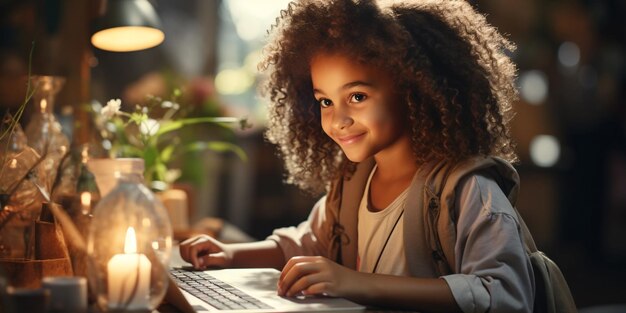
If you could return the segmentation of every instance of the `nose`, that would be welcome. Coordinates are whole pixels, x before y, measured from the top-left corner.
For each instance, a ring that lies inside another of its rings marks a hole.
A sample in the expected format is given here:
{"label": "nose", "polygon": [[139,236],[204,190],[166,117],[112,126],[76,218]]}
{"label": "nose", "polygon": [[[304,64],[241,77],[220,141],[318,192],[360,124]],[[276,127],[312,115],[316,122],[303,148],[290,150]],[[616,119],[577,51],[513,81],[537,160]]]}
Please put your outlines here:
{"label": "nose", "polygon": [[335,129],[339,129],[341,130],[346,128],[353,124],[354,122],[350,114],[349,109],[344,106],[340,105],[335,105],[335,110],[333,116],[332,125]]}

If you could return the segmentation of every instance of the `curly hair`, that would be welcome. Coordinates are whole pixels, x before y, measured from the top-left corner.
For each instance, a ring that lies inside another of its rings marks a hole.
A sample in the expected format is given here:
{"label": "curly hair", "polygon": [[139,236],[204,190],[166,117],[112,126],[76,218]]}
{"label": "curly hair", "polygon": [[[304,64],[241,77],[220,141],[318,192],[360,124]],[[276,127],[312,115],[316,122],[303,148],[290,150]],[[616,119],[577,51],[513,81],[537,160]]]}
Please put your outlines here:
{"label": "curly hair", "polygon": [[360,62],[386,70],[391,74],[408,106],[408,116],[413,152],[418,163],[440,160],[457,161],[471,156],[492,155],[501,157],[512,162],[517,160],[509,131],[508,123],[512,117],[511,104],[518,96],[514,83],[516,68],[504,52],[516,48],[465,1],[410,0],[385,4],[370,0],[301,0],[290,4],[283,10],[270,30],[260,69],[269,73],[261,91],[269,100],[269,120],[266,138],[278,146],[280,156],[284,159],[287,172],[287,182],[314,193],[324,191],[332,180],[353,171],[354,167],[341,150],[322,130],[319,104],[314,98],[309,64],[312,57],[321,52],[341,53]]}

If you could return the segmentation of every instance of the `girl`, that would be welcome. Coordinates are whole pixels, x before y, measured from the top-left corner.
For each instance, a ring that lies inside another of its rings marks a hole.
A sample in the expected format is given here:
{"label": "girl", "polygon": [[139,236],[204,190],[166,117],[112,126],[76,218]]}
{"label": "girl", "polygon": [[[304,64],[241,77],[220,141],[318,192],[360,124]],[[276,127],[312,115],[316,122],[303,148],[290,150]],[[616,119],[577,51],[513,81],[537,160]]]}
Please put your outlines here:
{"label": "girl", "polygon": [[[507,196],[512,189],[496,182],[517,182],[517,175],[506,161],[499,161],[508,171],[478,171],[479,163],[491,159],[514,161],[515,157],[507,126],[512,102],[517,94],[513,84],[515,67],[502,51],[513,46],[464,1],[411,1],[382,4],[372,0],[302,0],[291,4],[281,14],[271,32],[262,68],[269,72],[266,90],[271,101],[267,139],[278,145],[288,171],[288,181],[312,192],[327,192],[313,208],[308,220],[296,227],[278,229],[264,241],[241,244],[225,244],[206,236],[189,239],[181,244],[181,256],[196,267],[275,267],[283,270],[277,288],[283,296],[322,294],[347,298],[360,303],[424,311],[503,312],[525,312],[533,309],[534,284],[531,264],[525,252],[516,214]],[[448,248],[443,240],[437,241],[445,253],[436,256],[430,248],[430,225],[422,220],[426,209],[422,202],[427,178],[443,177],[443,170],[460,168],[470,173],[444,194],[441,220],[450,227],[438,227],[440,238],[451,238],[452,246]],[[441,271],[434,256],[448,267],[449,272]]]}

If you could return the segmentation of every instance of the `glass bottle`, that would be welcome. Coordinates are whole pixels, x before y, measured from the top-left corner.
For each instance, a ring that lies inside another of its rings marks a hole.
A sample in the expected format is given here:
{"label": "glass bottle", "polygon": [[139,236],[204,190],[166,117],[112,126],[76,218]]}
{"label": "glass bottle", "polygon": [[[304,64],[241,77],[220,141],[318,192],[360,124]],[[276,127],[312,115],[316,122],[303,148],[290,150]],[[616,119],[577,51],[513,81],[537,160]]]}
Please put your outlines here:
{"label": "glass bottle", "polygon": [[[66,209],[83,239],[87,240],[89,229],[93,216],[92,212],[100,199],[100,193],[93,174],[89,170],[86,165],[87,160],[87,156],[83,154],[83,158],[78,165],[78,170],[75,186],[75,190],[71,199],[70,206]],[[83,252],[70,244],[70,254],[75,275],[87,276],[87,255]]]}
{"label": "glass bottle", "polygon": [[34,247],[30,245],[33,232],[33,226],[39,215],[43,198],[35,186],[29,182],[29,172],[36,176],[42,174],[37,166],[40,157],[36,151],[27,145],[27,139],[19,124],[15,124],[15,120],[8,114],[2,121],[0,130],[4,135],[0,140],[0,258],[14,258],[27,259],[31,258]]}
{"label": "glass bottle", "polygon": [[167,291],[168,275],[166,270],[170,256],[172,244],[172,227],[163,205],[143,183],[143,168],[141,171],[127,172],[117,172],[118,180],[117,185],[103,197],[94,209],[88,237],[87,250],[91,259],[88,265],[88,275],[90,284],[96,294],[98,304],[102,310],[119,311],[144,311],[156,309]]}
{"label": "glass bottle", "polygon": [[58,169],[63,158],[68,151],[69,145],[69,140],[66,135],[62,132],[62,128],[54,114],[54,104],[57,95],[66,81],[63,77],[53,76],[32,76],[31,83],[34,89],[33,102],[35,108],[25,129],[25,132],[28,139],[28,145],[34,149],[43,159],[39,166],[43,169],[44,177],[37,177],[37,180],[50,195]]}

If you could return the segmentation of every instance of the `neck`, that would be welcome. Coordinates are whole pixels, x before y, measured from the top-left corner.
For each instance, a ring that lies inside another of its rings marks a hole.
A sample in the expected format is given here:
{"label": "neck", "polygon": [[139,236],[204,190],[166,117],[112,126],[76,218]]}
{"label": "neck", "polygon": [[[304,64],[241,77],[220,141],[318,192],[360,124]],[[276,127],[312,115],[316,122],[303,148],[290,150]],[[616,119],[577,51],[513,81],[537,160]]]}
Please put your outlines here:
{"label": "neck", "polygon": [[376,154],[374,158],[377,164],[377,169],[375,175],[378,181],[389,181],[402,180],[407,178],[412,178],[418,167],[417,162],[412,151],[409,138],[408,136],[403,136],[392,146]]}

